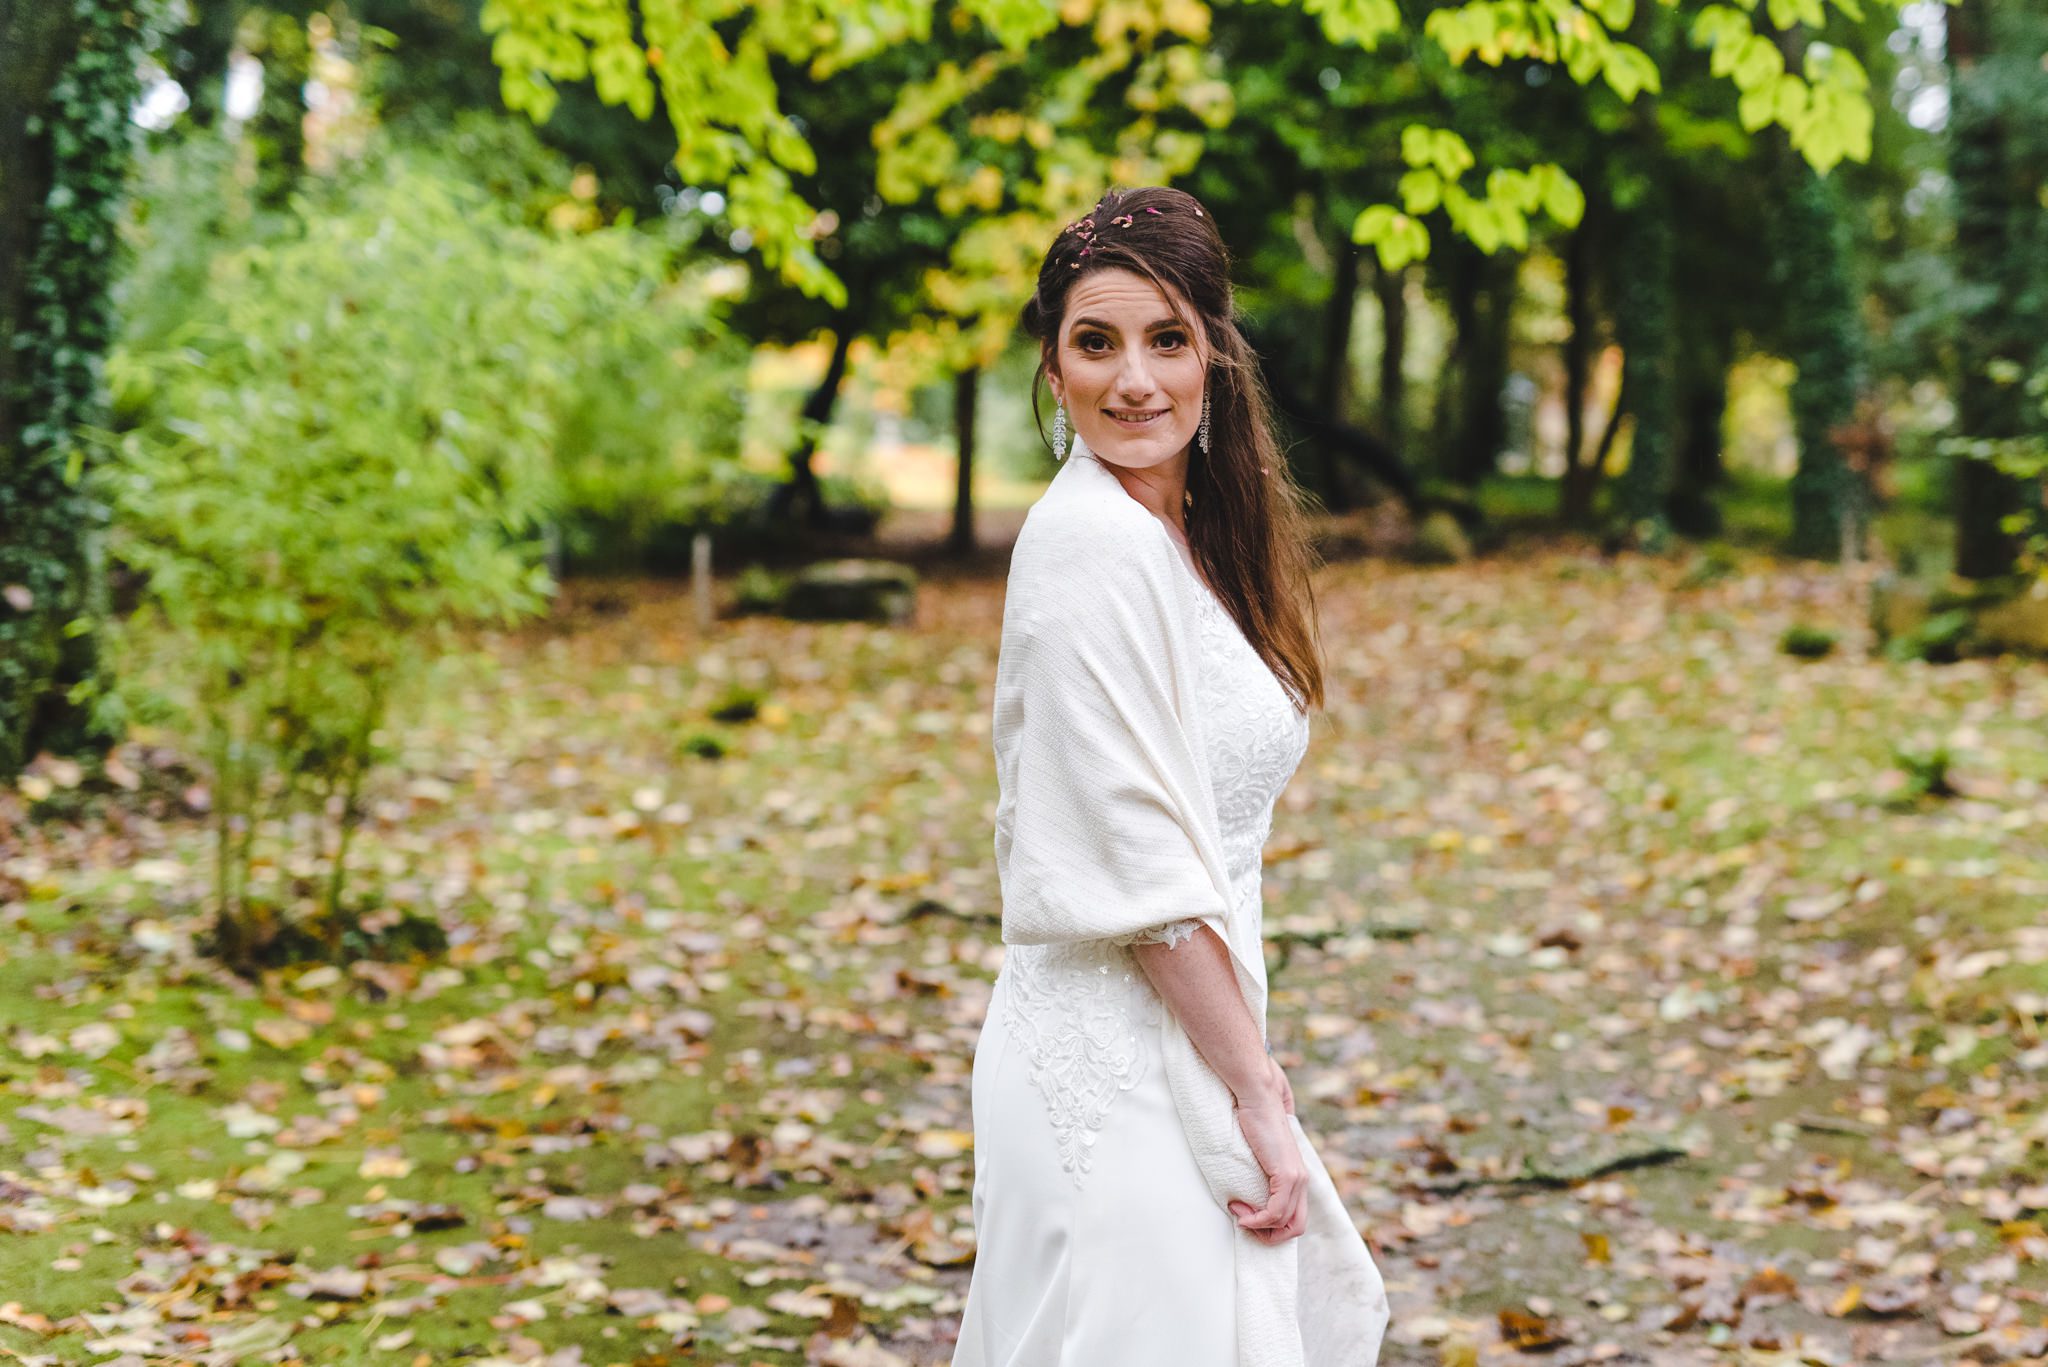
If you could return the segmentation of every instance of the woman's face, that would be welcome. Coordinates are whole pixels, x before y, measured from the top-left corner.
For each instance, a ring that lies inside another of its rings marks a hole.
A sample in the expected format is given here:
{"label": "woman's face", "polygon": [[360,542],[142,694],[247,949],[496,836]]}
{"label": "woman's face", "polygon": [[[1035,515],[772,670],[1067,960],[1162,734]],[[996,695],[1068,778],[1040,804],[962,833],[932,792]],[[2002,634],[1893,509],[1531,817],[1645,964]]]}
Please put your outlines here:
{"label": "woman's face", "polygon": [[1115,465],[1142,469],[1181,458],[1194,440],[1201,420],[1207,358],[1196,349],[1204,343],[1176,321],[1164,293],[1145,276],[1113,267],[1088,274],[1068,292],[1051,383],[1056,398],[1066,403],[1070,422],[1088,449]]}

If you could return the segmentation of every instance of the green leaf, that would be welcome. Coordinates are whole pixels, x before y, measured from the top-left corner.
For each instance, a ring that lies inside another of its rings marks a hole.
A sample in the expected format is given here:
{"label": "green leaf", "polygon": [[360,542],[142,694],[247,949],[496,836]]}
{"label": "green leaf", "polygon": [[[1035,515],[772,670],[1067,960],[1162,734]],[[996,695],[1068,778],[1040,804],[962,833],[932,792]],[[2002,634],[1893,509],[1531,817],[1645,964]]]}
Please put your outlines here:
{"label": "green leaf", "polygon": [[1784,70],[1783,55],[1775,44],[1761,35],[1752,34],[1743,44],[1732,71],[1733,78],[1738,88],[1747,91],[1775,78]]}
{"label": "green leaf", "polygon": [[1451,130],[1438,128],[1433,135],[1432,158],[1438,170],[1447,181],[1454,181],[1476,163],[1476,158],[1463,138]]}
{"label": "green leaf", "polygon": [[1392,205],[1372,205],[1361,212],[1353,224],[1352,241],[1358,244],[1374,244],[1382,242],[1392,229],[1394,223],[1401,215]]}
{"label": "green leaf", "polygon": [[1776,122],[1789,129],[1796,127],[1805,117],[1808,109],[1809,90],[1805,82],[1792,73],[1785,73],[1776,84],[1776,97],[1774,105],[1774,117]]}
{"label": "green leaf", "polygon": [[1627,28],[1632,21],[1634,14],[1634,0],[1592,0],[1589,6],[1608,28],[1617,32]]}
{"label": "green leaf", "polygon": [[1471,241],[1489,255],[1501,245],[1503,231],[1497,209],[1487,201],[1473,200],[1464,212],[1458,226]]}
{"label": "green leaf", "polygon": [[1701,9],[1692,26],[1690,37],[1695,46],[1719,47],[1725,39],[1750,32],[1748,20],[1740,13],[1726,6],[1710,3]]}
{"label": "green leaf", "polygon": [[1398,31],[1401,24],[1400,14],[1393,0],[1303,0],[1304,12],[1319,18],[1324,35],[1337,44],[1355,44],[1369,50],[1376,47],[1380,39]]}
{"label": "green leaf", "polygon": [[1353,227],[1353,241],[1374,245],[1382,268],[1396,270],[1427,255],[1429,243],[1428,232],[1419,220],[1399,212],[1389,205],[1374,205],[1361,212]]}
{"label": "green leaf", "polygon": [[1437,207],[1441,201],[1442,181],[1438,174],[1430,168],[1420,167],[1409,171],[1400,178],[1398,189],[1404,207],[1409,214],[1418,215],[1429,213]]}
{"label": "green leaf", "polygon": [[1740,124],[1745,131],[1756,132],[1774,121],[1779,88],[1774,83],[1756,86],[1742,94],[1738,101],[1738,117]]}
{"label": "green leaf", "polygon": [[1543,189],[1534,175],[1510,168],[1496,168],[1487,175],[1487,196],[1498,203],[1510,205],[1520,213],[1526,213],[1540,205]]}
{"label": "green leaf", "polygon": [[1545,164],[1534,169],[1541,186],[1544,210],[1552,220],[1567,228],[1576,227],[1582,219],[1585,206],[1585,197],[1582,189],[1562,167],[1552,164]]}
{"label": "green leaf", "polygon": [[1868,91],[1870,82],[1867,72],[1855,56],[1847,50],[1823,43],[1814,43],[1807,50],[1803,65],[1808,79],[1818,84],[1825,84],[1859,92]]}
{"label": "green leaf", "polygon": [[1661,89],[1661,79],[1654,61],[1640,49],[1626,43],[1615,43],[1608,56],[1605,71],[1607,82],[1625,102],[1632,101],[1638,92],[1645,90],[1655,93]]}

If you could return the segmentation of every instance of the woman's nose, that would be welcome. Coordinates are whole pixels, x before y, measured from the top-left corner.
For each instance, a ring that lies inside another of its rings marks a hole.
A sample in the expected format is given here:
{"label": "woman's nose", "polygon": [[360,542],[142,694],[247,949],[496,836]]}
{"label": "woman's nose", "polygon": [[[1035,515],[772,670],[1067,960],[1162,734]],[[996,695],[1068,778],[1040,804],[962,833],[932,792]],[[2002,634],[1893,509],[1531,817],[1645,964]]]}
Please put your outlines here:
{"label": "woman's nose", "polygon": [[1155,387],[1145,363],[1134,352],[1119,371],[1117,386],[1119,391],[1126,399],[1147,397],[1152,393]]}

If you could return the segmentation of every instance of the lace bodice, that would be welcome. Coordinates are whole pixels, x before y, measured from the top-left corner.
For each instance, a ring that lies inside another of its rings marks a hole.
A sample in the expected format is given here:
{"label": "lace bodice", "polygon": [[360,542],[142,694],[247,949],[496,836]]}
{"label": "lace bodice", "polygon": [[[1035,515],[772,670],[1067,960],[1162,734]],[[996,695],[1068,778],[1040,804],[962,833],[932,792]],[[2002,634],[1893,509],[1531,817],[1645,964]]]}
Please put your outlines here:
{"label": "lace bodice", "polygon": [[[1046,1102],[1063,1167],[1081,1184],[1089,1168],[1090,1151],[1117,1095],[1141,1082],[1150,1053],[1141,1031],[1157,1031],[1163,1021],[1163,1004],[1138,964],[1130,944],[1147,939],[1178,945],[1202,924],[1188,919],[1117,939],[1008,947],[992,1003],[1029,1061],[1032,1081]],[[1196,589],[1200,731],[1217,805],[1221,838],[1237,910],[1249,905],[1255,926],[1260,923],[1261,861],[1275,802],[1302,759],[1308,740],[1308,721],[1241,632],[1233,618],[1188,563],[1181,564]]]}

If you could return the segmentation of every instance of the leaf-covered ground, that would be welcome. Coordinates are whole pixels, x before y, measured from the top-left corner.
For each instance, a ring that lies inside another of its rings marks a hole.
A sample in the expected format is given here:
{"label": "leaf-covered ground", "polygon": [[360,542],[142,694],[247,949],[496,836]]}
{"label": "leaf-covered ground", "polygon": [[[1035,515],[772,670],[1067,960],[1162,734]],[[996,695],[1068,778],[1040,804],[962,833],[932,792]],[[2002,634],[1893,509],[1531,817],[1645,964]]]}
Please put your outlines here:
{"label": "leaf-covered ground", "polygon": [[[437,915],[455,942],[440,961],[285,970],[248,985],[192,956],[206,885],[204,791],[159,790],[152,768],[173,737],[128,746],[106,786],[45,764],[0,813],[0,1351],[28,1362],[945,1363],[968,1271],[971,1052],[999,960],[988,723],[1000,581],[928,584],[914,629],[729,621],[704,640],[675,587],[585,587],[557,622],[450,659],[379,789],[357,879],[391,908]],[[1833,573],[1752,562],[1721,578],[1672,563],[1546,549],[1451,571],[1339,564],[1319,580],[1333,698],[1277,817],[1267,872],[1276,1036],[1304,1115],[1388,1278],[1395,1316],[1383,1362],[2002,1362],[2048,1351],[2048,1040],[2048,667],[2007,661],[1937,667],[1869,659],[1858,591]],[[1835,657],[1800,663],[1776,648],[1795,620],[1843,630]],[[1919,797],[1945,747],[1951,793]]]}

